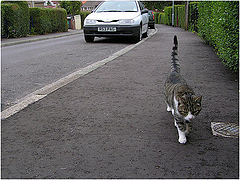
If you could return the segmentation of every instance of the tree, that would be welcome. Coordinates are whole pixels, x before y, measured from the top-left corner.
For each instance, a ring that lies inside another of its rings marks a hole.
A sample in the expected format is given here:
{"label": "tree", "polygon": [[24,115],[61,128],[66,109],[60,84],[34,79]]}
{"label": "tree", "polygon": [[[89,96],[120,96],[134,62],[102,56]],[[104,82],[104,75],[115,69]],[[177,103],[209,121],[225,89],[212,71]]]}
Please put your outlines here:
{"label": "tree", "polygon": [[80,1],[61,1],[60,4],[60,6],[66,10],[68,15],[69,14],[70,14],[74,16],[75,15],[80,14],[80,7],[82,6],[82,2]]}
{"label": "tree", "polygon": [[[144,2],[145,7],[150,10],[154,10],[154,12],[157,8],[158,11],[164,11],[162,10],[166,7],[164,6],[172,6],[172,1],[148,1]],[[184,2],[182,1],[175,1],[174,3],[175,5],[184,4]]]}

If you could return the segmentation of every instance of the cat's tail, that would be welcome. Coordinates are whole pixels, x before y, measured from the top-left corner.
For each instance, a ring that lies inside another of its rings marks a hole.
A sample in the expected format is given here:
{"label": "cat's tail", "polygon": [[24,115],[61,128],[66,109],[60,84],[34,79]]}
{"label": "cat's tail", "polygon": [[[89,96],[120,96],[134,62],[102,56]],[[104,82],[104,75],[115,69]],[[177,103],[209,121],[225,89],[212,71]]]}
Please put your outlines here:
{"label": "cat's tail", "polygon": [[180,72],[180,68],[179,61],[177,55],[178,57],[178,42],[176,34],[174,37],[174,45],[172,49],[172,57],[171,61],[172,60],[171,69],[172,73],[173,71]]}

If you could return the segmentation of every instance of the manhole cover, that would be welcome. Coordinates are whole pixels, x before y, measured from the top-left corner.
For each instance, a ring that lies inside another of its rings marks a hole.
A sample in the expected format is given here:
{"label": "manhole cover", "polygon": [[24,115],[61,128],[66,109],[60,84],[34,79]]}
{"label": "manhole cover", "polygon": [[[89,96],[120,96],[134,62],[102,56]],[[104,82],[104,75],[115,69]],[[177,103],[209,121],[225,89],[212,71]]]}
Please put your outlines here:
{"label": "manhole cover", "polygon": [[211,122],[211,126],[213,134],[213,135],[217,136],[230,137],[238,138],[239,136],[239,126],[237,124],[231,123],[215,122]]}

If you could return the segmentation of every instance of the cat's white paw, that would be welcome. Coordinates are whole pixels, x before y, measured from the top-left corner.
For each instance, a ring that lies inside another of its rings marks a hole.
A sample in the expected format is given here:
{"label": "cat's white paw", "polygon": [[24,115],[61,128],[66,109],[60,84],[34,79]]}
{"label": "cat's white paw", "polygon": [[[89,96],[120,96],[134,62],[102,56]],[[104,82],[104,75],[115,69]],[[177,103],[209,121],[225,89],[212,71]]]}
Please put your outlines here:
{"label": "cat's white paw", "polygon": [[184,144],[188,141],[187,140],[186,137],[179,137],[179,141],[178,139],[179,143]]}
{"label": "cat's white paw", "polygon": [[168,112],[172,111],[172,108],[171,107],[167,105],[167,110]]}

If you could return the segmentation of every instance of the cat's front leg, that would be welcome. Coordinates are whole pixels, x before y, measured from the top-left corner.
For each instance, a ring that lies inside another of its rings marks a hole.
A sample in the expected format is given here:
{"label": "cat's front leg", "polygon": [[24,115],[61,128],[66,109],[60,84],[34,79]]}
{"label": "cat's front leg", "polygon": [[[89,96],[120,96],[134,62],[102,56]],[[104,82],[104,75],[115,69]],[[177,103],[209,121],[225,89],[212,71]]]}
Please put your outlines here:
{"label": "cat's front leg", "polygon": [[172,111],[172,109],[169,105],[167,101],[165,101],[165,102],[167,106],[167,110],[168,112]]}
{"label": "cat's front leg", "polygon": [[179,139],[178,138],[179,143],[184,144],[188,141],[187,140],[185,132],[184,124],[180,123],[177,123],[175,119],[175,126],[176,126],[178,131]]}
{"label": "cat's front leg", "polygon": [[167,103],[167,110],[168,112],[172,111],[172,107],[171,109],[170,107]]}
{"label": "cat's front leg", "polygon": [[183,132],[179,130],[178,129],[179,136],[179,140],[178,138],[179,143],[184,144],[188,141],[187,140],[186,137],[185,132]]}
{"label": "cat's front leg", "polygon": [[186,125],[186,131],[185,132],[187,133],[185,133],[187,137],[192,130],[192,123],[191,122],[187,122]]}

